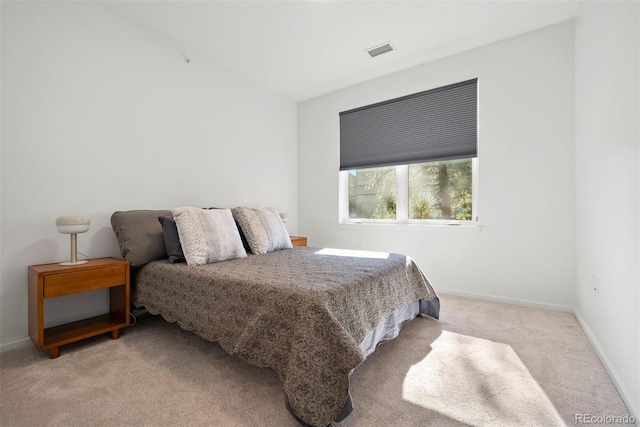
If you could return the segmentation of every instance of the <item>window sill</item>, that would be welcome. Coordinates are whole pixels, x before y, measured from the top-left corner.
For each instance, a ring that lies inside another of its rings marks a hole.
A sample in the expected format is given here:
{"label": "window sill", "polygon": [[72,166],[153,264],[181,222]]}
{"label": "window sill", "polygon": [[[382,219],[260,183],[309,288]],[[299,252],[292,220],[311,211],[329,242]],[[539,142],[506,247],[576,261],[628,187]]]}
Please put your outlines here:
{"label": "window sill", "polygon": [[386,223],[364,222],[351,222],[347,223],[336,223],[337,229],[354,230],[369,230],[392,231],[428,232],[461,233],[479,234],[482,230],[483,226],[479,223],[465,224],[427,224],[405,223]]}

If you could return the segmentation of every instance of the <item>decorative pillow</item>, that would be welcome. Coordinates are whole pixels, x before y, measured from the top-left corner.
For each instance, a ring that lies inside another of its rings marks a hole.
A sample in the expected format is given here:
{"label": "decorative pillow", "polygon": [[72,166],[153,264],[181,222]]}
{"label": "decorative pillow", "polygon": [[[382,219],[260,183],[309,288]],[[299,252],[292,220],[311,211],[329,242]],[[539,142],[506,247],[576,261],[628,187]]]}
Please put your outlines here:
{"label": "decorative pillow", "polygon": [[113,213],[111,217],[111,224],[117,239],[122,257],[130,262],[132,268],[139,267],[147,263],[155,260],[166,259],[167,255],[165,247],[162,227],[157,218],[160,216],[172,216],[171,211],[165,210],[133,210],[131,211],[118,211]]}
{"label": "decorative pillow", "polygon": [[251,250],[255,254],[263,254],[282,249],[292,248],[291,240],[285,227],[277,211],[272,208],[264,208],[256,209],[244,207],[236,207],[233,211],[233,216],[240,226],[246,238]]}
{"label": "decorative pillow", "polygon": [[175,221],[173,218],[166,216],[159,216],[158,219],[162,226],[167,257],[170,263],[186,262],[181,245],[177,228]]}
{"label": "decorative pillow", "polygon": [[[244,248],[247,253],[251,252],[251,249],[243,232],[242,229],[239,224],[235,221]],[[206,208],[202,208],[205,209],[223,209],[225,208],[213,207],[210,207]]]}
{"label": "decorative pillow", "polygon": [[244,249],[230,209],[207,210],[194,207],[181,207],[172,210],[174,220],[175,220],[182,248],[188,265],[200,265],[237,258],[244,258],[248,255]]}

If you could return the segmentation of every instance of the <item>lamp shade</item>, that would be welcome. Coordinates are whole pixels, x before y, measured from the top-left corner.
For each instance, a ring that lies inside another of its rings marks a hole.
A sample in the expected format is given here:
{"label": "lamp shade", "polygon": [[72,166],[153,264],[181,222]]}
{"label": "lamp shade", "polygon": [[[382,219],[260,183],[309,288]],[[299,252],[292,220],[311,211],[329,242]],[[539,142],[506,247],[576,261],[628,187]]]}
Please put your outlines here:
{"label": "lamp shade", "polygon": [[70,234],[83,233],[89,230],[90,224],[90,218],[83,216],[68,215],[70,216],[61,216],[56,219],[56,224],[58,232],[64,234]]}

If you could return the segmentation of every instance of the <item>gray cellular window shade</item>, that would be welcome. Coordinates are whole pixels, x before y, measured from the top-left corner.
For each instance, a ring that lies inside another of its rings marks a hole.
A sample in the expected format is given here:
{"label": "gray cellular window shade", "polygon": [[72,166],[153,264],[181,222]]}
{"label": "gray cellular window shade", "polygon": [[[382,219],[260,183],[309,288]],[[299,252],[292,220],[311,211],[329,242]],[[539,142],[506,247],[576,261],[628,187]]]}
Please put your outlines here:
{"label": "gray cellular window shade", "polygon": [[340,113],[340,170],[386,166],[477,157],[477,79],[474,79],[347,111]]}

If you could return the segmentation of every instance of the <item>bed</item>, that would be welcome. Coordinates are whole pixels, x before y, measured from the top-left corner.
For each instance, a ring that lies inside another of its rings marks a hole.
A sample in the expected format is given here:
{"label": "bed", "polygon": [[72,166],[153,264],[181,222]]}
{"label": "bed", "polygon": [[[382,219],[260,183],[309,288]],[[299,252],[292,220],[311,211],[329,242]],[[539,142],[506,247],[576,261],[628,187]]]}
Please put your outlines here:
{"label": "bed", "polygon": [[354,406],[349,393],[349,374],[382,342],[396,337],[402,325],[420,314],[439,318],[439,301],[436,293],[416,263],[406,255],[305,247],[296,247],[193,267],[168,261],[158,216],[171,215],[170,211],[129,211],[113,213],[112,222],[123,257],[132,263],[132,302],[210,341],[219,343],[224,350],[254,365],[273,369],[282,381],[288,410],[304,425],[321,426],[344,419]]}

